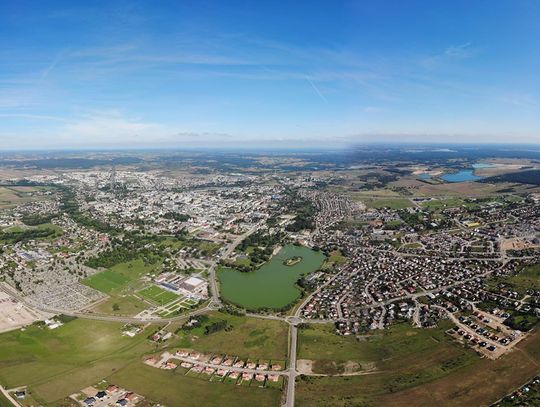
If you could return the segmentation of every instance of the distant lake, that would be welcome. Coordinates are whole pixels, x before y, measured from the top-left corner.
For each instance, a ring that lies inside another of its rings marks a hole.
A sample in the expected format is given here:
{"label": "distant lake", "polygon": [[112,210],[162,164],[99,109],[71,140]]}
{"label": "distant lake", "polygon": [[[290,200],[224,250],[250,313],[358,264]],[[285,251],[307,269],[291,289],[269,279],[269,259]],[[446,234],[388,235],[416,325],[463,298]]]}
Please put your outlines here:
{"label": "distant lake", "polygon": [[472,165],[472,169],[463,169],[456,173],[447,174],[441,177],[445,181],[453,183],[461,182],[476,181],[484,178],[485,177],[475,175],[475,169],[492,168],[497,167],[497,164],[483,163],[476,163]]}
{"label": "distant lake", "polygon": [[475,169],[490,168],[494,168],[498,166],[496,164],[484,163],[476,163],[471,166]]}
{"label": "distant lake", "polygon": [[[248,309],[270,308],[279,309],[297,300],[300,296],[300,291],[294,284],[302,275],[306,275],[319,269],[325,258],[324,253],[304,247],[289,245],[283,248],[268,262],[255,271],[246,273],[227,268],[222,269],[218,273],[221,295],[225,299]],[[299,256],[302,260],[294,265],[288,266],[282,263],[287,260]]]}
{"label": "distant lake", "polygon": [[420,179],[425,180],[429,180],[433,177],[428,173],[421,173],[419,176]]}
{"label": "distant lake", "polygon": [[441,177],[444,180],[448,182],[454,183],[472,181],[476,181],[484,178],[479,176],[474,175],[474,170],[461,170],[459,171],[460,172],[447,174]]}

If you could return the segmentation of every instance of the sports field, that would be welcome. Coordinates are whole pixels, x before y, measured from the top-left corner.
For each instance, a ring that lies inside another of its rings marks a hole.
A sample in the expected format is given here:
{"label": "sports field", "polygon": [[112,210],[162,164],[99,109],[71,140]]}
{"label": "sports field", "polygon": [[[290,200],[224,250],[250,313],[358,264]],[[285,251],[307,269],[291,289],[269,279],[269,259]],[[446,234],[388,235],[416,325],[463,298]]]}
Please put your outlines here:
{"label": "sports field", "polygon": [[135,291],[142,288],[145,283],[141,281],[141,277],[153,271],[156,265],[145,265],[141,259],[137,259],[126,263],[121,263],[87,278],[81,281],[82,283],[109,295],[109,299],[96,305],[93,310],[99,313],[130,316],[135,315],[147,308],[149,305],[134,295]]}
{"label": "sports field", "polygon": [[163,289],[157,286],[153,285],[142,290],[137,293],[138,295],[155,303],[158,305],[164,305],[169,303],[179,298],[179,295],[169,291]]}
{"label": "sports field", "polygon": [[119,292],[123,290],[129,289],[133,286],[137,286],[138,280],[144,275],[150,272],[155,266],[146,266],[141,259],[118,264],[105,271],[96,274],[83,280],[83,283],[93,288],[108,294],[115,292]]}

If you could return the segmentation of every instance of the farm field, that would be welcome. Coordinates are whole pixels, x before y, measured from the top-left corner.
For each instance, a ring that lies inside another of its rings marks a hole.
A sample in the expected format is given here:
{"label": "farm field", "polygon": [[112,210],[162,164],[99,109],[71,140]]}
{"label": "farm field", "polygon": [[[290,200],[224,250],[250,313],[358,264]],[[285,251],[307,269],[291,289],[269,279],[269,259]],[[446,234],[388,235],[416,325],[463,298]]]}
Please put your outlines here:
{"label": "farm field", "polygon": [[[219,312],[209,313],[210,319],[201,326],[190,331],[178,331],[180,338],[170,343],[173,347],[192,348],[200,352],[228,354],[246,358],[281,360],[286,360],[288,345],[288,325],[279,321],[251,318],[240,316],[235,316]],[[231,328],[227,331],[223,330],[205,336],[205,327],[219,320],[226,320]]]}
{"label": "farm field", "polygon": [[[240,272],[229,268],[222,268],[218,273],[221,287],[220,291],[223,298],[247,309],[258,309],[265,308],[280,309],[299,299],[300,291],[295,285],[296,281],[303,275],[313,272],[320,268],[325,258],[323,254],[305,247],[289,245],[283,248],[265,264],[255,271],[247,273]],[[294,257],[301,257],[303,261],[291,266],[283,265],[284,261]]]}
{"label": "farm field", "polygon": [[51,404],[119,369],[151,350],[152,346],[146,339],[145,331],[132,339],[122,335],[122,324],[89,320],[75,319],[54,330],[50,330],[33,324],[24,331],[19,330],[0,334],[0,384],[8,388],[27,385],[35,399],[43,403]]}
{"label": "farm field", "polygon": [[23,203],[30,202],[38,200],[48,199],[47,197],[41,196],[31,196],[30,194],[37,191],[41,189],[47,189],[42,187],[32,187],[28,186],[20,187],[8,187],[2,186],[0,189],[0,209],[5,209],[10,208]]}

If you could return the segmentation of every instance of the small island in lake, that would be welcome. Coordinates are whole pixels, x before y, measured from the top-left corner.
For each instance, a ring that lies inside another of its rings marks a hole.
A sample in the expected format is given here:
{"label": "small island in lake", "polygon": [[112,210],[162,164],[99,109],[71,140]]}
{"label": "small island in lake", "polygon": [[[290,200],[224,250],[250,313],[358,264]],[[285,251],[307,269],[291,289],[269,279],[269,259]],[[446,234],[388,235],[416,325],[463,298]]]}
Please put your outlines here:
{"label": "small island in lake", "polygon": [[302,261],[302,257],[300,256],[295,256],[290,258],[289,258],[284,261],[283,262],[284,265],[288,266],[292,266],[297,264]]}

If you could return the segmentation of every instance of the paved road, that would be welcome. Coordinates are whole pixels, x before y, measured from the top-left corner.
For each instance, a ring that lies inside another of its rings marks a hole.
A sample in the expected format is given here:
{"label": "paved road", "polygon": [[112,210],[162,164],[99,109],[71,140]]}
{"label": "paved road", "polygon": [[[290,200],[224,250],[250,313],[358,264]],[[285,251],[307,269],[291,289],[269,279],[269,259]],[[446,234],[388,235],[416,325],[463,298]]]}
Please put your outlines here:
{"label": "paved road", "polygon": [[289,376],[287,382],[287,386],[286,401],[283,407],[294,407],[295,399],[295,385],[297,373],[296,367],[297,355],[297,347],[298,329],[295,324],[291,324],[289,332],[290,339],[289,360]]}
{"label": "paved road", "polygon": [[0,386],[0,393],[2,393],[6,399],[11,402],[13,406],[18,407],[22,407],[22,405],[17,402],[7,391],[7,390]]}

